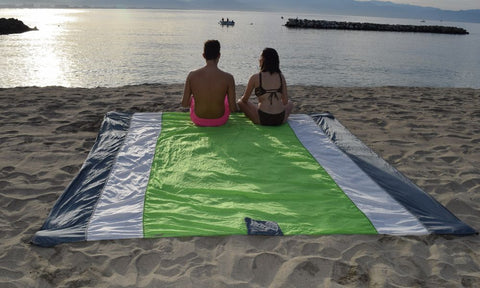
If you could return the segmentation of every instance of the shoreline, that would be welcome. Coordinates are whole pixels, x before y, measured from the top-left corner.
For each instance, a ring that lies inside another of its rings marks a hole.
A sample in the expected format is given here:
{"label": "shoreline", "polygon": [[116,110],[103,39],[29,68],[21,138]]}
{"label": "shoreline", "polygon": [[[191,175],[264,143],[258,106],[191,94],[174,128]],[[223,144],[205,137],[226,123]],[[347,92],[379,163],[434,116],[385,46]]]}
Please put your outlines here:
{"label": "shoreline", "polygon": [[[98,287],[210,287],[215,286],[270,287],[317,287],[321,282],[325,286],[359,287],[410,286],[433,287],[474,287],[480,280],[480,237],[476,235],[463,237],[441,236],[332,235],[320,236],[250,237],[246,236],[137,239],[62,244],[52,248],[39,248],[28,243],[40,227],[58,198],[79,170],[92,146],[104,115],[109,111],[140,112],[187,111],[179,105],[184,84],[146,84],[109,88],[29,87],[0,88],[0,103],[4,111],[0,116],[0,166],[1,224],[3,232],[0,287],[23,287],[93,286]],[[467,88],[387,87],[334,87],[289,85],[289,96],[296,106],[294,113],[311,113],[329,111],[348,129],[374,151],[467,224],[480,231],[480,89]],[[238,99],[245,86],[238,85],[236,90]]]}
{"label": "shoreline", "polygon": [[[381,85],[371,85],[367,86],[353,85],[334,85],[312,84],[288,84],[288,87],[311,87],[331,89],[366,89],[389,88],[401,88],[436,89],[467,89],[480,90],[480,87],[460,86],[437,86],[405,85],[397,85],[393,84]],[[149,82],[133,84],[129,84],[113,86],[80,86],[51,85],[42,86],[36,85],[22,85],[2,87],[0,85],[0,90],[12,89],[33,88],[43,89],[48,88],[75,89],[113,89],[143,86],[149,87],[150,86],[184,86],[184,81],[181,82],[170,83],[158,82]],[[236,83],[236,88],[237,98],[239,93],[243,93],[243,89],[247,86],[243,83]]]}

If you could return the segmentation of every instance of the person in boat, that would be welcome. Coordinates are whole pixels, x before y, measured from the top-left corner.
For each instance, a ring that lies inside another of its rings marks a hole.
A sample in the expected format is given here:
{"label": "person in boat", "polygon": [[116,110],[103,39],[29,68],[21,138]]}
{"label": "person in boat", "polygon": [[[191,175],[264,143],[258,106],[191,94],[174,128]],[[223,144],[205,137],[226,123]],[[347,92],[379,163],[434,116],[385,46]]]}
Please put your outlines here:
{"label": "person in boat", "polygon": [[204,43],[204,51],[203,56],[206,62],[205,66],[189,73],[185,82],[183,98],[181,103],[183,107],[190,107],[190,115],[192,122],[198,126],[220,126],[225,124],[228,120],[230,113],[237,110],[236,105],[235,84],[234,77],[230,74],[223,71],[218,68],[218,64],[220,57],[220,44],[218,40],[209,40]]}
{"label": "person in boat", "polygon": [[[272,48],[265,48],[262,53],[259,59],[260,72],[252,75],[249,80],[244,93],[237,103],[240,109],[253,123],[262,125],[275,126],[285,123],[293,109],[293,103],[288,99],[287,86],[284,76],[279,67],[279,57],[277,51]],[[253,91],[258,100],[258,105],[252,104],[249,99]]]}

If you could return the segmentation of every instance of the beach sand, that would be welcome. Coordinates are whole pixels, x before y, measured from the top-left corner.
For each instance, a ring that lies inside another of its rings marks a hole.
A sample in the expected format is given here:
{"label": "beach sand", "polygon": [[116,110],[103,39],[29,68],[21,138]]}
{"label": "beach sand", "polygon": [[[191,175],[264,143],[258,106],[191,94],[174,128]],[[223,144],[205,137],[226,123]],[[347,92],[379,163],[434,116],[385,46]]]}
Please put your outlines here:
{"label": "beach sand", "polygon": [[[315,236],[261,237],[244,236],[141,239],[71,243],[43,249],[29,243],[33,235],[40,228],[55,202],[80,168],[94,142],[104,115],[109,111],[187,111],[179,106],[183,85],[154,85],[86,89],[54,87],[33,87],[0,89],[0,205],[0,287],[480,287],[480,236],[429,236],[339,235]],[[338,88],[307,86],[289,86],[289,94],[296,106],[294,113],[308,113],[330,111],[346,127],[372,149],[473,228],[480,231],[480,90],[406,87]],[[240,96],[244,87],[238,86],[237,92]]]}

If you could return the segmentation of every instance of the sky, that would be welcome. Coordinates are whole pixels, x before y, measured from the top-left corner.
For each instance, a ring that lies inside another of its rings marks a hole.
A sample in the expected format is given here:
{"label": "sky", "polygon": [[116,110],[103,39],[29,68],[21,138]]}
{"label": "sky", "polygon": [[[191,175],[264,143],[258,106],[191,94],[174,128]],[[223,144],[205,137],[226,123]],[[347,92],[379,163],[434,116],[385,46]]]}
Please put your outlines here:
{"label": "sky", "polygon": [[[388,0],[391,2],[398,4],[407,4],[419,6],[430,7],[438,8],[446,10],[463,10],[476,9],[480,9],[480,0]],[[370,1],[368,0],[355,0],[358,1]]]}
{"label": "sky", "polygon": [[[0,5],[14,3],[18,4],[23,3],[32,3],[36,4],[40,3],[55,4],[65,4],[67,3],[74,6],[80,4],[84,4],[86,3],[91,4],[106,3],[110,4],[121,3],[144,3],[157,4],[161,3],[166,6],[170,3],[202,3],[202,0],[126,0],[48,0],[0,0]],[[447,10],[452,10],[456,11],[461,10],[480,9],[480,0],[376,0],[379,1],[386,1],[398,4],[408,4],[417,6],[432,7]],[[321,0],[317,1],[309,0],[295,0],[298,5],[308,4],[319,2],[329,3],[329,5],[335,2],[332,2]],[[251,3],[251,0],[233,0],[229,3]],[[207,2],[216,3],[225,3],[223,0],[210,0]],[[262,4],[275,1],[257,1],[258,4],[262,3]],[[358,1],[368,2],[372,0],[354,0]]]}

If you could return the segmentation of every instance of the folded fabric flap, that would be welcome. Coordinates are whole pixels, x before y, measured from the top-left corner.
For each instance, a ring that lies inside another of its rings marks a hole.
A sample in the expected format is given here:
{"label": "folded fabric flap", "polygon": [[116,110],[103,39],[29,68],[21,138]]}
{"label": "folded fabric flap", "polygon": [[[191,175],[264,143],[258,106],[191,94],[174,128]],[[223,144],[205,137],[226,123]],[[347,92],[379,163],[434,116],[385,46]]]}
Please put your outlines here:
{"label": "folded fabric flap", "polygon": [[247,218],[246,216],[245,221],[247,228],[248,235],[254,235],[275,236],[283,236],[283,233],[281,229],[278,224],[272,221],[255,220],[248,217]]}

